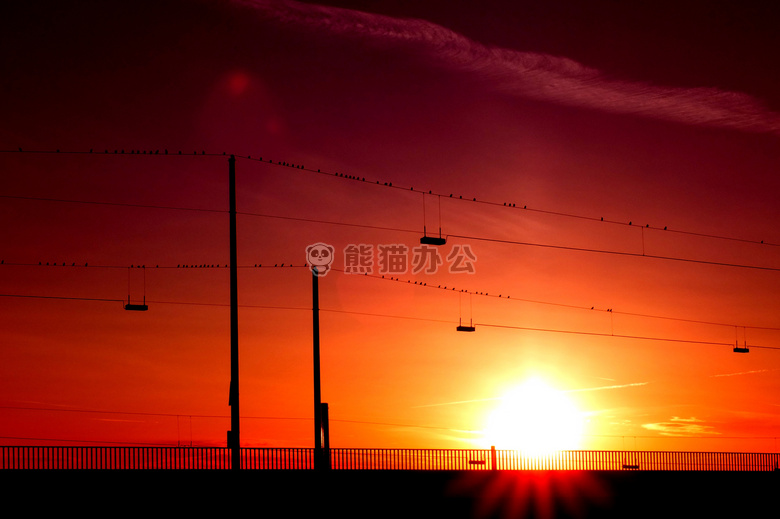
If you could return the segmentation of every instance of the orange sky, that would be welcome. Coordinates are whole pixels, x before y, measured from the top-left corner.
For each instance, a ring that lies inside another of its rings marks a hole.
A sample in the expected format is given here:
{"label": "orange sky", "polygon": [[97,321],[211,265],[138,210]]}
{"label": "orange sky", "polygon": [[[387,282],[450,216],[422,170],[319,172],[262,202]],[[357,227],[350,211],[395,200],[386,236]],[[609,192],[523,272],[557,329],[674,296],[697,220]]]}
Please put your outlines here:
{"label": "orange sky", "polygon": [[[224,445],[229,422],[228,196],[226,152],[237,159],[242,444],[246,446],[312,446],[311,274],[304,267],[306,246],[322,241],[335,247],[334,269],[320,280],[323,400],[330,404],[332,447],[482,448],[488,417],[506,393],[534,376],[566,395],[583,414],[582,449],[777,451],[780,353],[780,236],[777,206],[780,122],[777,72],[767,66],[774,31],[767,13],[701,13],[693,3],[670,22],[665,11],[633,11],[595,3],[588,9],[560,2],[557,13],[519,3],[353,2],[347,7],[259,1],[155,4],[155,17],[143,5],[17,6],[3,20],[0,224],[0,444],[114,443]],[[393,245],[417,246],[425,224],[429,235],[446,235],[439,271],[383,277],[376,257],[372,276],[344,274],[344,248],[351,244]],[[459,244],[475,253],[474,274],[448,272],[446,256]],[[126,312],[129,279],[131,299],[147,298],[149,312]],[[459,320],[475,323],[475,333],[455,332]],[[751,347],[749,355],[732,352],[736,340]],[[722,39],[737,43],[724,53]]]}

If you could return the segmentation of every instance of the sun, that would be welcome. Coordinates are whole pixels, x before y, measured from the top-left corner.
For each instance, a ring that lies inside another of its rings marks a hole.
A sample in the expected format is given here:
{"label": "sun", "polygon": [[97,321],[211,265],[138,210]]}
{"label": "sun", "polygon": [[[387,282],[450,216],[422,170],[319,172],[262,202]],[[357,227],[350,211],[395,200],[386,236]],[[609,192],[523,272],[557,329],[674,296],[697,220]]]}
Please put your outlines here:
{"label": "sun", "polygon": [[505,395],[496,409],[489,415],[484,432],[483,442],[498,449],[519,451],[525,456],[541,456],[562,450],[575,450],[580,448],[583,431],[583,415],[565,394],[551,387],[540,378],[531,378],[521,385],[514,388]]}

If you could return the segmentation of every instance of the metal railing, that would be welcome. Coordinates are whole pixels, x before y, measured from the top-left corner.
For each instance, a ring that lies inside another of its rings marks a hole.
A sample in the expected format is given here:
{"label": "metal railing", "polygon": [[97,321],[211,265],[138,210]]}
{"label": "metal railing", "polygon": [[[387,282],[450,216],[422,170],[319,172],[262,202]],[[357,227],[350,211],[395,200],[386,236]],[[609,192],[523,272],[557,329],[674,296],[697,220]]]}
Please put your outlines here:
{"label": "metal railing", "polygon": [[[561,451],[542,456],[524,456],[517,451],[489,449],[372,449],[330,448],[324,452],[331,470],[392,470],[430,471],[495,470],[536,471],[540,470],[615,471],[773,471],[780,469],[780,453],[695,452],[665,451]],[[226,447],[72,447],[50,446],[0,446],[0,469],[64,470],[223,470],[231,468],[231,452]],[[314,448],[241,448],[241,468],[249,470],[314,470]]]}

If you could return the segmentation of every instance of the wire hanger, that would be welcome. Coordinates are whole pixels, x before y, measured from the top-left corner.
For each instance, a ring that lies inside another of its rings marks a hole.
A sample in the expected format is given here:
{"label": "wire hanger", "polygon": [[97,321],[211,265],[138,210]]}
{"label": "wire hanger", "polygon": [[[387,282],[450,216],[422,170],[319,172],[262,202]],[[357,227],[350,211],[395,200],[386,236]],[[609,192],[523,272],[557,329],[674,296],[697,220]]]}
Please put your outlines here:
{"label": "wire hanger", "polygon": [[424,236],[420,238],[420,244],[437,245],[444,245],[446,242],[446,238],[442,237],[441,228],[441,195],[436,195],[438,198],[438,208],[439,230],[439,237],[427,236],[426,220],[425,201],[425,193],[423,193],[423,208],[424,230]]}
{"label": "wire hanger", "polygon": [[145,304],[146,286],[146,276],[145,265],[141,267],[143,271],[143,297],[142,304],[131,303],[131,299],[130,295],[131,291],[131,273],[132,267],[128,267],[128,295],[127,302],[124,306],[124,309],[128,311],[147,311],[149,306]]}
{"label": "wire hanger", "polygon": [[459,307],[460,313],[459,320],[459,324],[456,329],[457,331],[466,332],[475,332],[475,327],[473,326],[472,299],[472,295],[469,291],[469,309],[470,313],[469,326],[464,326],[462,323],[462,300],[463,290],[460,294]]}

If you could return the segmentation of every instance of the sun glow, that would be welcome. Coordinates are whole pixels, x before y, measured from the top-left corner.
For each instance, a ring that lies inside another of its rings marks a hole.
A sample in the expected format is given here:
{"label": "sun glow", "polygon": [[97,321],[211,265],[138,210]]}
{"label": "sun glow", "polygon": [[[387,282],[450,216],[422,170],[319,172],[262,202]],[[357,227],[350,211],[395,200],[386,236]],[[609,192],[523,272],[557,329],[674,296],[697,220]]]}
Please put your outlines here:
{"label": "sun glow", "polygon": [[579,449],[583,430],[583,415],[565,394],[552,388],[539,378],[533,378],[510,391],[503,397],[499,406],[489,415],[484,432],[483,442],[499,449],[518,450],[525,456],[542,456],[560,450]]}

